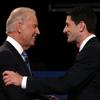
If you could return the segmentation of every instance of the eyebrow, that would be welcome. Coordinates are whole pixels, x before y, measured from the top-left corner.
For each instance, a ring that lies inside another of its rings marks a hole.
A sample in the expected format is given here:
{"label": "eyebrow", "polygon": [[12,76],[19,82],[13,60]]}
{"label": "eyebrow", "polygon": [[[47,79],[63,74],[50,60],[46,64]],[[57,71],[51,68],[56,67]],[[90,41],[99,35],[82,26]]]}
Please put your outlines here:
{"label": "eyebrow", "polygon": [[68,26],[70,24],[67,22],[64,23]]}

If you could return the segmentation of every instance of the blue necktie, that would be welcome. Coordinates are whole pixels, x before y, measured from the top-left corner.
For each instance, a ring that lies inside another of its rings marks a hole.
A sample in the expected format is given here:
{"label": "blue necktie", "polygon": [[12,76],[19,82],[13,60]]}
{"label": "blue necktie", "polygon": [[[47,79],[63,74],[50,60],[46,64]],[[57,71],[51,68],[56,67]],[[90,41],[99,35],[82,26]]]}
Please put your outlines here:
{"label": "blue necktie", "polygon": [[23,50],[22,55],[23,59],[26,64],[29,71],[32,76],[32,72],[31,72],[29,60],[26,52],[24,51]]}

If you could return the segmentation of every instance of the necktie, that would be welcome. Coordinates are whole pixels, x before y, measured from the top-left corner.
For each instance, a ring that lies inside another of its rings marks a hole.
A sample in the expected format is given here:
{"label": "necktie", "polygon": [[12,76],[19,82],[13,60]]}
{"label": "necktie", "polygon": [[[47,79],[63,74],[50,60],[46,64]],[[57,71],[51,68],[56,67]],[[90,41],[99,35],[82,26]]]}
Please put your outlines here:
{"label": "necktie", "polygon": [[29,60],[26,52],[24,51],[23,50],[22,55],[23,59],[26,64],[29,71],[32,76],[32,74],[31,72]]}

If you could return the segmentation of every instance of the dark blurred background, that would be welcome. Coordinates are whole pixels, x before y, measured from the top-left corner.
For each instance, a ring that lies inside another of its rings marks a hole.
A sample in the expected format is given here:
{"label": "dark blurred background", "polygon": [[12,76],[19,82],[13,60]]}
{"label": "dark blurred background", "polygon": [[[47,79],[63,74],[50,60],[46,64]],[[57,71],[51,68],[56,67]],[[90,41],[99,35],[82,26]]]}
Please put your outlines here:
{"label": "dark blurred background", "polygon": [[66,36],[64,35],[63,30],[65,23],[66,13],[64,13],[74,6],[81,5],[89,5],[93,7],[97,16],[98,20],[96,34],[99,39],[100,39],[100,29],[99,31],[100,25],[100,0],[75,0],[77,1],[71,0],[1,0],[0,3],[0,45],[3,43],[6,38],[5,29],[6,21],[10,13],[13,9],[17,7],[24,6],[32,8],[35,10],[36,10],[39,24],[39,28],[41,33],[37,38],[35,42],[35,46],[32,47],[27,51],[29,55],[30,61],[33,67],[31,68],[34,70],[66,70],[71,67],[73,63],[77,53],[77,49],[75,45],[73,44],[68,44],[66,40]]}

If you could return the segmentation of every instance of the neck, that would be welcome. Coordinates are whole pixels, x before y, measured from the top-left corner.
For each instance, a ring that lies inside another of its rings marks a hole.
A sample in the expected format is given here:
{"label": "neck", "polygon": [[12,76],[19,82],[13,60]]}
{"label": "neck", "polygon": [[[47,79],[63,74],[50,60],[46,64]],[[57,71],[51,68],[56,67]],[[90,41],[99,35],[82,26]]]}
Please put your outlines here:
{"label": "neck", "polygon": [[79,49],[80,47],[80,46],[85,39],[91,35],[93,34],[89,33],[81,36],[80,35],[79,41],[76,42],[76,45]]}

